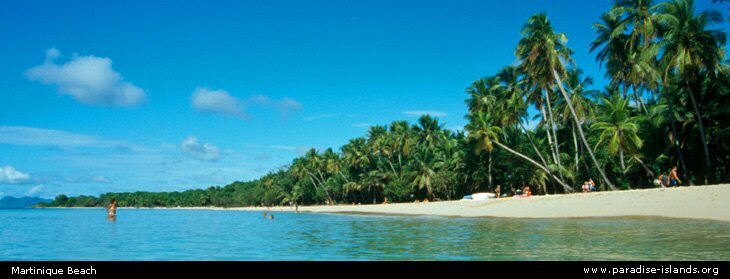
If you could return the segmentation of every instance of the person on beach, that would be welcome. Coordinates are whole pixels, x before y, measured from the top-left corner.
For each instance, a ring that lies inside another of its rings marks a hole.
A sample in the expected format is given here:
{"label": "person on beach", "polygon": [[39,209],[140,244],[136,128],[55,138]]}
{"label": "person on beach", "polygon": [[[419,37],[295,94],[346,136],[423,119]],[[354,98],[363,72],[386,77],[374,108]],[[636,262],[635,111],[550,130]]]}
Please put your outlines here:
{"label": "person on beach", "polygon": [[674,166],[669,174],[670,186],[676,186],[678,187],[682,182],[679,178],[677,174],[677,166]]}
{"label": "person on beach", "polygon": [[388,204],[388,198],[386,197],[384,197],[384,201],[383,204]]}
{"label": "person on beach", "polygon": [[106,211],[108,215],[108,219],[114,221],[115,221],[116,217],[116,209],[117,211],[116,199],[112,199],[110,203],[106,208]]}
{"label": "person on beach", "polygon": [[495,198],[500,198],[501,196],[500,191],[501,193],[500,185],[497,185],[495,189]]}
{"label": "person on beach", "polygon": [[532,196],[531,191],[529,186],[524,186],[523,191],[523,197],[530,197]]}
{"label": "person on beach", "polygon": [[658,178],[654,180],[654,184],[657,186],[661,186],[662,188],[666,188],[667,182],[667,176],[663,175],[665,174],[660,174]]}
{"label": "person on beach", "polygon": [[588,184],[590,187],[591,192],[594,192],[599,189],[596,188],[596,184],[597,183],[593,182],[593,178],[588,178]]}

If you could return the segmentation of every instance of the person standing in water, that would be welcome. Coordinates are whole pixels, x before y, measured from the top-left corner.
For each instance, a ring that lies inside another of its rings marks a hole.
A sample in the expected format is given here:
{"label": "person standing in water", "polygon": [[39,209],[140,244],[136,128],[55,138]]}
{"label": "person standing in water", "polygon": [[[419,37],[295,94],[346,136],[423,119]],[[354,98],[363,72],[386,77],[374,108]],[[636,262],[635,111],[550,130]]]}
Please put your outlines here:
{"label": "person standing in water", "polygon": [[108,219],[115,221],[116,219],[116,209],[117,211],[116,199],[112,199],[110,204],[106,207],[106,211],[108,215]]}

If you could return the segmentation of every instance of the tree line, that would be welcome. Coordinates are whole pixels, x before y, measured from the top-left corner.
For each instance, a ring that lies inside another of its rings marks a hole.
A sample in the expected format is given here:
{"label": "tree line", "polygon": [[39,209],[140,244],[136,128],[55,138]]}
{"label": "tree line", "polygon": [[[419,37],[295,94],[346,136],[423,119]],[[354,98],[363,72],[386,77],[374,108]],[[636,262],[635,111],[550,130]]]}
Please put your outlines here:
{"label": "tree line", "polygon": [[[424,114],[416,123],[401,121],[370,127],[366,136],[353,139],[339,149],[311,150],[291,163],[256,180],[181,192],[163,192],[106,193],[99,196],[59,197],[41,206],[101,206],[116,198],[120,206],[219,206],[224,207],[266,205],[335,204],[402,202],[418,200],[452,200],[477,191],[493,191],[499,184],[503,193],[526,186],[539,195],[578,192],[583,181],[594,177],[603,191],[653,187],[652,180],[668,172],[672,166],[679,166],[679,174],[688,185],[729,182],[730,142],[730,73],[725,55],[726,33],[711,26],[724,21],[717,11],[696,11],[693,0],[677,0],[655,3],[649,0],[618,0],[593,26],[597,36],[590,46],[610,83],[603,89],[592,88],[593,79],[584,75],[573,59],[566,34],[555,31],[546,14],[532,15],[524,26],[515,53],[520,63],[474,81],[466,90],[467,125],[460,131],[449,130],[436,118]],[[529,109],[537,110],[537,115],[530,115]]]}

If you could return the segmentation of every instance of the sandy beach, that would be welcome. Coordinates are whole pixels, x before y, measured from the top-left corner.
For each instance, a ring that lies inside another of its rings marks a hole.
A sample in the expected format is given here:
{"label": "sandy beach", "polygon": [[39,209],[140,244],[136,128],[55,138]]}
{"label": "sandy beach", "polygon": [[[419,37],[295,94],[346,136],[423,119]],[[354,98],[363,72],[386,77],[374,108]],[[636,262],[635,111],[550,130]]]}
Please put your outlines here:
{"label": "sandy beach", "polygon": [[[537,196],[526,198],[517,197],[494,199],[479,201],[455,201],[366,205],[300,206],[298,211],[318,213],[339,213],[420,215],[464,217],[544,218],[577,218],[600,217],[655,216],[675,218],[706,219],[730,222],[730,185],[699,186],[604,192],[584,193],[561,195]],[[294,211],[294,207],[272,207],[271,211]],[[231,208],[229,210],[263,210],[263,207]]]}
{"label": "sandy beach", "polygon": [[[511,218],[583,218],[606,217],[657,217],[701,219],[730,222],[730,184],[717,185],[617,191],[540,196],[535,196],[527,198],[515,197],[474,201],[445,201],[435,202],[379,204],[372,205],[298,206],[300,212],[321,213],[442,216],[447,217],[488,217]],[[174,208],[156,208],[174,210],[221,210],[264,211],[266,207],[239,207],[231,208],[209,207],[176,207]],[[269,207],[271,212],[293,212],[296,208],[289,206]]]}

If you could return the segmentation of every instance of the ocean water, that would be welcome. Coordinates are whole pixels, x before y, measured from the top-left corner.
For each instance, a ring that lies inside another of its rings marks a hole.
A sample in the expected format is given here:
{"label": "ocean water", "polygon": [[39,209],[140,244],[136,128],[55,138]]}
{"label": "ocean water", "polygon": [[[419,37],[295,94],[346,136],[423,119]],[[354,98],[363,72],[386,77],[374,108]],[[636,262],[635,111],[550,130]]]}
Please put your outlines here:
{"label": "ocean water", "polygon": [[107,220],[103,209],[24,209],[20,210],[0,210],[0,260],[730,260],[730,222],[653,218],[567,219],[516,219],[428,217],[276,213],[274,220],[264,219],[260,212],[191,210],[119,209],[117,222]]}

